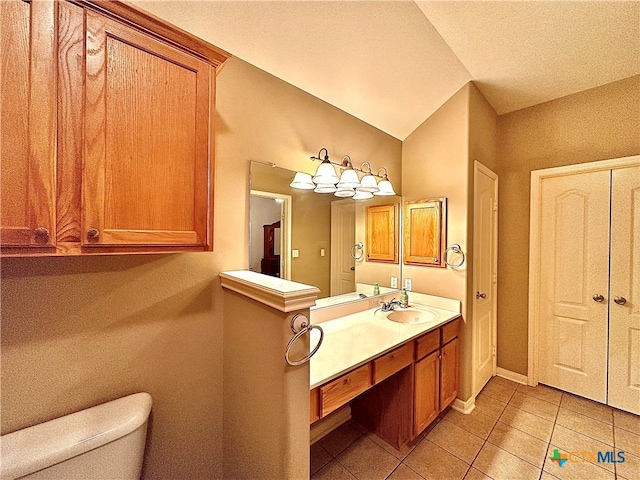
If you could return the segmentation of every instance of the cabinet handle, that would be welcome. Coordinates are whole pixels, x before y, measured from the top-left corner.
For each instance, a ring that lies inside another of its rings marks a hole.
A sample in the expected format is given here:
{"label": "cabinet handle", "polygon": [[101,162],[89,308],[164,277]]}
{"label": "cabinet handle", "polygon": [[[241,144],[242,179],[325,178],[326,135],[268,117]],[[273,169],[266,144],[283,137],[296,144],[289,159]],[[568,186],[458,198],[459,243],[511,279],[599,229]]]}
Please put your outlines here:
{"label": "cabinet handle", "polygon": [[627,301],[624,297],[621,297],[618,296],[614,297],[614,302],[619,305],[625,305]]}
{"label": "cabinet handle", "polygon": [[486,293],[484,293],[476,292],[476,299],[481,299],[479,298],[486,299],[487,297]]}
{"label": "cabinet handle", "polygon": [[594,294],[592,297],[593,300],[599,303],[603,302],[604,300],[604,296],[600,294]]}
{"label": "cabinet handle", "polygon": [[91,240],[95,240],[99,238],[99,230],[95,228],[89,228],[86,233],[88,239]]}
{"label": "cabinet handle", "polygon": [[48,240],[50,233],[48,229],[44,227],[39,227],[34,230],[35,236],[39,238],[39,239]]}

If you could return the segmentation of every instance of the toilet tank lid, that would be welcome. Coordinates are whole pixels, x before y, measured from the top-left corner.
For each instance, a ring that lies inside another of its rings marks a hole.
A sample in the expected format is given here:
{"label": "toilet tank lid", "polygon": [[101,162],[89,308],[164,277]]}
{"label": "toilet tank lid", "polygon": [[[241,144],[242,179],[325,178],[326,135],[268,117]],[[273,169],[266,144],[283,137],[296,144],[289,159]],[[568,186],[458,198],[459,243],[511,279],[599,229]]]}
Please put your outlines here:
{"label": "toilet tank lid", "polygon": [[137,393],[8,434],[0,436],[0,478],[17,478],[43,469],[82,454],[125,436],[144,424],[147,420],[152,406],[151,396],[147,393]]}

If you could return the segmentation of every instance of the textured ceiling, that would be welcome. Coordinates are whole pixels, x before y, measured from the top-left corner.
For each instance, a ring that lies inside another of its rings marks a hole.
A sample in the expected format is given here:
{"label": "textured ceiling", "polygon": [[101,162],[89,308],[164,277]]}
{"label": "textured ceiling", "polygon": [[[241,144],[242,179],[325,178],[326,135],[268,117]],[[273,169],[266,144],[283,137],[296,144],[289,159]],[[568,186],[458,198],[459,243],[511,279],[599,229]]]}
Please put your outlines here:
{"label": "textured ceiling", "polygon": [[640,73],[640,2],[584,1],[369,1],[207,1],[133,0],[135,4],[400,139],[405,138],[468,81],[474,80],[497,112],[501,114],[604,84]]}

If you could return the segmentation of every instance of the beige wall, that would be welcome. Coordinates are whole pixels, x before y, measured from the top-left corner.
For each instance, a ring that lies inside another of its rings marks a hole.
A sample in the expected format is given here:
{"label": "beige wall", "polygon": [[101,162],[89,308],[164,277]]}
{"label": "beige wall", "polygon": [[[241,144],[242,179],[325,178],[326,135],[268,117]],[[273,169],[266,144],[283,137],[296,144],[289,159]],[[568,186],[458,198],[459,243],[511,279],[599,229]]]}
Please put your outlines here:
{"label": "beige wall", "polygon": [[[410,135],[403,143],[402,159],[403,163],[403,198],[404,202],[423,199],[447,197],[447,244],[459,243],[464,251],[468,250],[467,240],[468,234],[468,189],[469,101],[471,85],[467,84],[461,89]],[[402,270],[403,278],[411,278],[414,291],[462,300],[462,311],[465,324],[462,335],[461,372],[461,398],[466,399],[470,394],[470,327],[466,301],[467,279],[467,266],[458,269],[403,265]]]}
{"label": "beige wall", "polygon": [[499,197],[498,336],[498,366],[522,374],[527,374],[527,333],[530,171],[538,169],[640,154],[640,75],[498,117],[498,169],[500,188]]}
{"label": "beige wall", "polygon": [[[393,178],[400,178],[401,142],[302,91],[233,57],[218,75],[217,101],[218,107],[214,220],[215,224],[214,253],[67,258],[2,259],[1,385],[2,433],[12,431],[136,391],[148,391],[154,400],[144,478],[216,478],[222,474],[223,430],[223,360],[222,293],[217,275],[222,270],[243,269],[248,266],[248,185],[250,160],[273,161],[286,168],[312,170],[310,158],[324,145],[334,159],[348,153],[356,161],[368,160],[375,166],[387,166]],[[227,362],[243,352],[224,352]]]}

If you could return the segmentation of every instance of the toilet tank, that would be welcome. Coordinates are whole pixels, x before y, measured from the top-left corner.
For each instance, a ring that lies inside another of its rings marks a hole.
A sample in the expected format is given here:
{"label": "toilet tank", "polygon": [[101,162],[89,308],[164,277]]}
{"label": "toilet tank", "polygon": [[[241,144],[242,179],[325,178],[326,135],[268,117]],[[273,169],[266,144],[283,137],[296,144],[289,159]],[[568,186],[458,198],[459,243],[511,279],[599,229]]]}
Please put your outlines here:
{"label": "toilet tank", "polygon": [[140,479],[146,436],[147,423],[152,403],[151,395],[145,393],[138,393],[5,435],[0,436],[0,479],[5,480],[22,478],[29,479]]}

